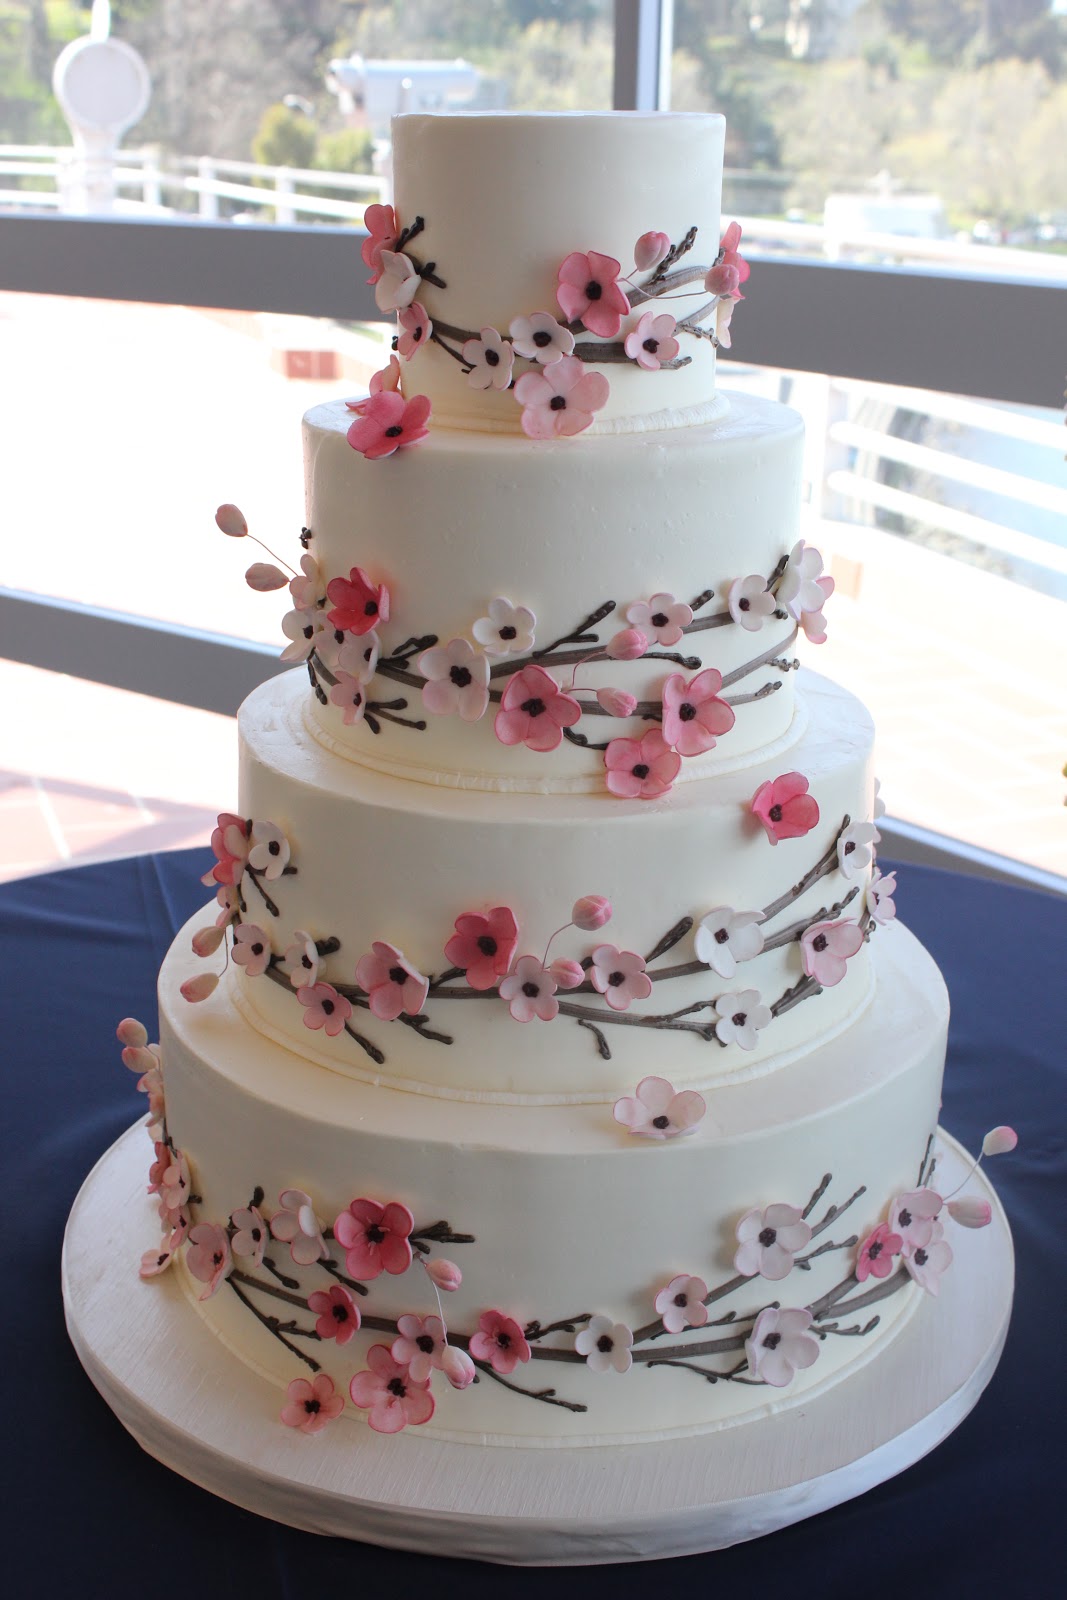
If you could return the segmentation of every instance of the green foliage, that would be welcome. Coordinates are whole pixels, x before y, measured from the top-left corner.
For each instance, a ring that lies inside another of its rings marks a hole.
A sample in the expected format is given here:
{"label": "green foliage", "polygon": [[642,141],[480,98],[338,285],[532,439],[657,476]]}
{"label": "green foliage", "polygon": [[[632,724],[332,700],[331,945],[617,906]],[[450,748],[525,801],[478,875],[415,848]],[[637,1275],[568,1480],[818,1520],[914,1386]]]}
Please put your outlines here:
{"label": "green foliage", "polygon": [[373,138],[369,130],[346,128],[319,136],[314,155],[313,164],[318,170],[342,173],[371,173],[373,169]]}
{"label": "green foliage", "polygon": [[307,169],[311,166],[315,156],[316,136],[314,125],[301,111],[291,109],[282,104],[274,104],[264,112],[252,145],[253,160],[261,165]]}

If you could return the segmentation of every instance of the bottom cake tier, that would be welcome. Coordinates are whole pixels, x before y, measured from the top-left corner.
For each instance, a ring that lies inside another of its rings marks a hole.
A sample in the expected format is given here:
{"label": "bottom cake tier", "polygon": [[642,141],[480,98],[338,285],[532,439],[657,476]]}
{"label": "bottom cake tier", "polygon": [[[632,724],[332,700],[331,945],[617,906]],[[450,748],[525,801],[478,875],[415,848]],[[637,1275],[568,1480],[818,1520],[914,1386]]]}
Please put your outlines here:
{"label": "bottom cake tier", "polygon": [[930,1181],[948,1015],[947,995],[933,960],[899,924],[882,931],[872,952],[878,978],[872,1003],[845,1033],[780,1071],[736,1086],[707,1088],[707,1110],[684,1137],[634,1137],[603,1103],[521,1107],[414,1095],[338,1075],[251,1031],[220,992],[193,1006],[178,991],[198,967],[188,945],[198,917],[178,936],[160,974],[161,1047],[167,1118],[152,1172],[161,1211],[183,1200],[193,1230],[177,1255],[186,1289],[211,1328],[238,1357],[280,1386],[327,1375],[347,1416],[478,1443],[635,1441],[709,1429],[813,1397],[876,1354],[903,1326],[945,1262],[900,1249],[901,1199]]}

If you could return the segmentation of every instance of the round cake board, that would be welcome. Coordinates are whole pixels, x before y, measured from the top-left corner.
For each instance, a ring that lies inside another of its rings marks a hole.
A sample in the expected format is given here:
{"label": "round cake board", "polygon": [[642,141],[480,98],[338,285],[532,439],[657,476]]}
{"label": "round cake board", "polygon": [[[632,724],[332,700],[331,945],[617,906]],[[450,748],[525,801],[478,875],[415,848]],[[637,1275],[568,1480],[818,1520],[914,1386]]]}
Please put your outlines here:
{"label": "round cake board", "polygon": [[[301,1529],[414,1551],[519,1565],[577,1565],[690,1555],[755,1538],[853,1498],[905,1469],[935,1447],[971,1411],[994,1371],[1006,1336],[1013,1289],[1013,1248],[1004,1212],[980,1170],[967,1190],[991,1201],[993,1223],[981,1231],[951,1228],[954,1262],[937,1297],[928,1296],[884,1351],[807,1408],[803,1401],[717,1431],[615,1447],[482,1447],[421,1437],[415,1428],[388,1438],[345,1416],[314,1437],[281,1425],[282,1392],[245,1366],[216,1338],[171,1276],[145,1282],[136,1277],[141,1255],[154,1236],[155,1215],[145,1198],[146,1138],[140,1124],[119,1139],[89,1174],[72,1209],[64,1241],[62,1279],[68,1329],[82,1365],[125,1427],[149,1454],[202,1487],[248,1510]],[[963,1180],[972,1158],[943,1133],[937,1178],[947,1193]]]}

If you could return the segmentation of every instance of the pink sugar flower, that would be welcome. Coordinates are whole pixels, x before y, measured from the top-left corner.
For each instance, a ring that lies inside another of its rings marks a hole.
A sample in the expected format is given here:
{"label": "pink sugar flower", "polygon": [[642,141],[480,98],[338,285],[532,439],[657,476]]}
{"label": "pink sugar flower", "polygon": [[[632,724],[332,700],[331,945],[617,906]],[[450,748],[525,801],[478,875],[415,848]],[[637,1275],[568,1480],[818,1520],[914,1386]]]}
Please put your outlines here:
{"label": "pink sugar flower", "polygon": [[655,727],[638,739],[617,739],[610,742],[605,752],[606,782],[609,791],[620,798],[649,800],[658,798],[670,790],[681,766],[681,757],[668,746],[661,730]]}
{"label": "pink sugar flower", "polygon": [[281,652],[280,659],[287,662],[306,661],[317,650],[323,633],[322,614],[318,609],[289,610],[282,618],[282,631],[290,642]]}
{"label": "pink sugar flower", "polygon": [[940,1275],[952,1264],[953,1254],[951,1247],[943,1238],[943,1225],[935,1220],[929,1241],[910,1250],[906,1248],[903,1253],[904,1264],[910,1276],[927,1292],[938,1296]]}
{"label": "pink sugar flower", "polygon": [[424,1424],[432,1417],[435,1407],[428,1383],[415,1383],[405,1369],[393,1359],[388,1346],[376,1343],[368,1352],[368,1369],[355,1373],[348,1390],[355,1406],[369,1411],[368,1421],[373,1430],[385,1434],[396,1434],[406,1426]]}
{"label": "pink sugar flower", "polygon": [[665,647],[672,647],[680,641],[684,630],[693,622],[693,610],[688,604],[676,600],[673,594],[661,592],[653,595],[650,600],[631,604],[626,611],[626,619],[658,644]]}
{"label": "pink sugar flower", "polygon": [[611,901],[601,895],[585,895],[576,900],[572,908],[571,919],[574,925],[581,930],[587,932],[597,931],[611,920],[613,913]]}
{"label": "pink sugar flower", "polygon": [[285,950],[280,969],[288,978],[293,988],[310,987],[316,983],[319,975],[320,959],[316,943],[310,934],[303,930],[295,930],[290,944]]}
{"label": "pink sugar flower", "polygon": [[866,906],[873,921],[879,925],[886,925],[896,917],[896,908],[893,896],[897,890],[896,871],[883,875],[878,867],[874,867],[866,891]]}
{"label": "pink sugar flower", "polygon": [[520,1325],[516,1320],[497,1310],[487,1310],[480,1315],[478,1331],[469,1339],[470,1354],[475,1360],[488,1363],[496,1373],[506,1376],[519,1364],[531,1360],[531,1350]]}
{"label": "pink sugar flower", "polygon": [[763,949],[764,937],[759,925],[763,913],[754,911],[735,912],[732,907],[719,907],[708,913],[698,925],[694,939],[694,948],[698,959],[710,967],[720,976],[728,979],[736,976],[738,964],[759,954]]}
{"label": "pink sugar flower", "polygon": [[494,720],[494,732],[501,743],[510,746],[522,743],[536,752],[548,752],[558,747],[563,737],[562,728],[573,726],[581,717],[581,708],[577,700],[562,690],[554,678],[540,666],[528,665],[510,677],[502,695],[501,707]]}
{"label": "pink sugar flower", "polygon": [[1010,1153],[1018,1146],[1018,1135],[1014,1129],[1006,1125],[1000,1125],[988,1131],[983,1140],[982,1149],[982,1156],[989,1158],[1004,1153]]}
{"label": "pink sugar flower", "polygon": [[601,338],[612,339],[618,335],[622,319],[632,308],[619,283],[621,264],[613,258],[596,252],[576,252],[568,255],[559,268],[557,296],[558,302],[569,322],[580,321],[590,332]]}
{"label": "pink sugar flower", "polygon": [[445,1327],[440,1317],[434,1316],[421,1317],[407,1313],[397,1319],[398,1336],[390,1347],[393,1360],[406,1369],[411,1379],[417,1383],[429,1383],[433,1370],[441,1368],[441,1357],[446,1347]]}
{"label": "pink sugar flower", "polygon": [[192,1228],[189,1235],[189,1248],[186,1255],[186,1264],[193,1277],[207,1285],[200,1297],[201,1302],[212,1297],[232,1270],[233,1263],[226,1229],[219,1224],[203,1223]]}
{"label": "pink sugar flower", "polygon": [[677,324],[675,318],[668,314],[656,315],[650,311],[642,315],[637,325],[626,337],[624,344],[625,353],[641,367],[649,371],[659,370],[663,363],[673,360],[679,350],[679,342],[674,336]]}
{"label": "pink sugar flower", "polygon": [[590,1370],[597,1373],[613,1370],[619,1373],[626,1373],[632,1366],[633,1332],[626,1324],[612,1322],[610,1317],[595,1314],[575,1338],[575,1349],[578,1354],[583,1355]]}
{"label": "pink sugar flower", "polygon": [[216,900],[220,908],[219,913],[216,918],[216,927],[225,928],[238,914],[240,907],[240,903],[236,886],[222,885],[216,891]]}
{"label": "pink sugar flower", "polygon": [[423,306],[417,301],[412,301],[410,305],[400,311],[398,319],[402,332],[398,338],[397,347],[399,355],[409,360],[421,347],[429,342],[433,325]]}
{"label": "pink sugar flower", "polygon": [[607,378],[601,373],[587,370],[581,360],[574,356],[564,356],[547,367],[524,373],[516,382],[513,390],[516,401],[523,407],[521,425],[528,438],[539,439],[576,435],[591,426],[594,413],[605,405],[610,391]]}
{"label": "pink sugar flower", "polygon": [[366,407],[369,398],[384,391],[396,392],[400,389],[401,365],[397,356],[392,354],[386,367],[375,372],[370,378],[368,395],[345,403],[348,409],[361,415]]}
{"label": "pink sugar flower", "polygon": [[[359,684],[366,685],[374,676],[380,655],[380,639],[374,630],[361,636],[342,633],[336,657],[336,671],[349,673]],[[334,640],[338,630],[334,630]]]}
{"label": "pink sugar flower", "polygon": [[717,263],[737,271],[739,284],[745,282],[750,274],[750,265],[740,254],[738,248],[741,240],[742,230],[738,222],[732,221],[728,226],[721,240]]}
{"label": "pink sugar flower", "polygon": [[819,1339],[809,1331],[814,1321],[811,1312],[805,1308],[781,1308],[767,1307],[759,1315],[745,1344],[745,1353],[752,1377],[774,1387],[785,1387],[792,1381],[798,1371],[809,1367],[817,1360],[819,1353]]}
{"label": "pink sugar flower", "polygon": [[309,1434],[318,1433],[340,1414],[344,1406],[343,1396],[336,1393],[333,1379],[325,1374],[319,1374],[312,1380],[300,1378],[290,1381],[287,1390],[288,1399],[280,1414],[280,1419],[285,1425]]}
{"label": "pink sugar flower", "polygon": [[311,610],[318,606],[325,597],[325,589],[318,563],[310,553],[305,551],[300,560],[301,573],[293,577],[289,583],[289,590],[295,607],[300,610]]}
{"label": "pink sugar flower", "polygon": [[596,695],[598,705],[609,715],[616,718],[628,718],[634,714],[637,704],[637,698],[630,693],[614,687],[606,687],[597,690]]}
{"label": "pink sugar flower", "polygon": [[658,1140],[674,1138],[691,1132],[706,1114],[706,1104],[702,1096],[694,1091],[676,1092],[669,1081],[656,1077],[647,1077],[638,1084],[634,1097],[625,1097],[614,1103],[613,1117],[627,1128],[631,1134]]}
{"label": "pink sugar flower", "polygon": [[751,810],[763,826],[772,845],[776,845],[780,840],[805,836],[818,823],[820,814],[817,802],[808,794],[809,784],[807,778],[798,772],[790,772],[759,786],[751,802]]}
{"label": "pink sugar flower", "polygon": [[375,585],[363,568],[356,566],[351,569],[348,578],[336,577],[328,583],[326,592],[333,608],[327,613],[330,625],[359,636],[365,635],[382,623],[388,622],[390,614],[390,593],[385,583]]}
{"label": "pink sugar flower", "polygon": [[942,1197],[931,1189],[924,1187],[894,1197],[889,1210],[888,1225],[892,1233],[900,1236],[902,1243],[902,1252],[906,1257],[917,1248],[927,1245],[935,1235],[935,1226],[943,1205]]}
{"label": "pink sugar flower", "polygon": [[216,923],[197,930],[191,938],[191,948],[198,957],[205,958],[215,953],[219,948],[223,941],[225,933],[225,925],[220,925]]}
{"label": "pink sugar flower", "polygon": [[716,669],[709,667],[687,682],[683,674],[672,674],[667,678],[663,692],[663,716],[662,729],[665,742],[683,756],[693,756],[714,748],[718,737],[730,731],[735,721],[734,710],[717,695],[722,685],[722,674]]}
{"label": "pink sugar flower", "polygon": [[325,982],[318,982],[312,985],[304,985],[297,989],[297,997],[304,1009],[303,1024],[313,1031],[323,1029],[328,1037],[336,1037],[343,1030],[352,1010],[350,1002],[331,985]]}
{"label": "pink sugar flower", "polygon": [[526,954],[516,962],[514,970],[499,983],[500,997],[508,1003],[511,1015],[516,1021],[527,1023],[535,1019],[550,1021],[558,1015],[559,1003],[554,997],[558,985],[556,979],[536,956]]}
{"label": "pink sugar flower", "polygon": [[702,1279],[683,1274],[673,1278],[668,1285],[657,1294],[654,1307],[661,1317],[665,1330],[671,1333],[678,1333],[689,1327],[702,1327],[708,1322],[708,1308],[703,1302],[708,1292],[706,1283]]}
{"label": "pink sugar flower", "polygon": [[770,1281],[778,1281],[786,1277],[792,1269],[795,1254],[810,1242],[812,1231],[799,1209],[784,1203],[774,1203],[762,1211],[757,1207],[745,1213],[738,1222],[735,1233],[740,1245],[734,1256],[734,1265],[737,1272],[747,1277],[760,1276]]}
{"label": "pink sugar flower", "polygon": [[765,578],[754,574],[736,579],[729,589],[728,606],[732,619],[749,632],[759,631],[767,620],[774,614],[778,604],[775,597],[767,588]]}
{"label": "pink sugar flower", "polygon": [[860,1245],[857,1261],[854,1270],[857,1281],[863,1283],[870,1275],[882,1280],[893,1272],[893,1257],[901,1252],[903,1241],[900,1235],[892,1231],[889,1225],[883,1223],[874,1229]]}
{"label": "pink sugar flower", "polygon": [[384,249],[392,249],[398,239],[400,231],[393,206],[384,204],[371,204],[365,211],[363,220],[369,236],[362,242],[361,253],[363,261],[371,270],[372,276],[367,280],[370,285],[376,284],[381,276],[382,269],[381,254]]}
{"label": "pink sugar flower", "polygon": [[402,1013],[413,1017],[420,1013],[428,991],[428,980],[411,965],[400,950],[385,941],[374,941],[371,951],[360,958],[356,968],[356,982],[367,992],[371,1013],[383,1020],[394,1020]]}
{"label": "pink sugar flower", "polygon": [[269,1234],[269,1228],[257,1206],[237,1209],[231,1216],[230,1221],[234,1230],[230,1241],[231,1249],[234,1254],[250,1260],[256,1268],[261,1264]]}
{"label": "pink sugar flower", "polygon": [[314,1291],[308,1298],[308,1307],[317,1317],[315,1329],[321,1340],[333,1340],[340,1346],[347,1345],[361,1325],[361,1315],[358,1304],[351,1293],[344,1285],[334,1284],[327,1290]]}
{"label": "pink sugar flower", "polygon": [[652,271],[665,258],[670,248],[670,241],[667,234],[659,231],[651,231],[645,233],[638,239],[634,249],[635,270],[643,272]]}
{"label": "pink sugar flower", "polygon": [[245,819],[230,813],[223,813],[218,816],[217,825],[211,836],[210,845],[217,859],[216,864],[201,881],[210,886],[216,884],[235,886],[240,882],[248,856],[250,825]]}
{"label": "pink sugar flower", "polygon": [[254,924],[242,923],[235,928],[232,953],[234,961],[239,965],[243,966],[248,977],[262,975],[268,968],[272,954],[269,936],[263,929]]}
{"label": "pink sugar flower", "polygon": [[187,1230],[183,1227],[171,1233],[158,1247],[145,1251],[142,1256],[139,1271],[139,1277],[146,1279],[160,1275],[168,1269],[175,1259],[185,1239]]}
{"label": "pink sugar flower", "polygon": [[328,1258],[329,1250],[323,1235],[323,1224],[317,1216],[309,1194],[298,1189],[287,1189],[279,1194],[279,1208],[270,1219],[270,1229],[274,1238],[289,1245],[291,1257],[297,1265],[308,1265]]}
{"label": "pink sugar flower", "polygon": [[465,638],[454,638],[446,646],[436,646],[420,654],[418,665],[426,680],[422,689],[422,701],[427,710],[436,715],[458,714],[465,722],[478,722],[489,705],[489,661],[485,653],[474,649]]}
{"label": "pink sugar flower", "polygon": [[845,920],[817,923],[808,928],[801,937],[801,953],[805,973],[816,980],[822,988],[833,987],[845,977],[848,958],[856,954],[864,943],[864,935],[858,923]]}
{"label": "pink sugar flower", "polygon": [[187,1208],[191,1191],[191,1178],[188,1162],[183,1152],[163,1142],[155,1142],[155,1160],[150,1170],[148,1192],[159,1195],[159,1216],[165,1228],[176,1229],[188,1221]]}
{"label": "pink sugar flower", "polygon": [[418,395],[407,400],[400,394],[383,390],[368,399],[362,411],[348,429],[347,438],[352,448],[370,460],[380,459],[419,443],[429,433],[426,424],[431,412],[431,401],[425,396]]}
{"label": "pink sugar flower", "polygon": [[575,342],[573,333],[561,324],[554,315],[544,312],[535,312],[527,316],[516,317],[510,324],[509,331],[514,345],[515,353],[524,358],[542,365],[550,365],[573,351]]}
{"label": "pink sugar flower", "polygon": [[479,390],[506,390],[511,382],[514,359],[514,348],[495,328],[487,326],[480,330],[480,337],[465,341],[461,349],[463,358],[470,368],[466,378],[470,387]]}
{"label": "pink sugar flower", "polygon": [[[800,624],[809,642],[819,644],[825,642],[827,635],[825,618],[822,606],[816,609],[803,609],[800,616]],[[814,581],[823,594],[823,607],[835,588],[835,580],[830,576],[820,576]]]}
{"label": "pink sugar flower", "polygon": [[647,999],[652,991],[652,982],[645,970],[645,958],[633,952],[621,952],[614,945],[604,944],[594,948],[589,976],[594,988],[602,995],[613,1010],[627,1010],[633,1001]]}
{"label": "pink sugar flower", "polygon": [[357,725],[363,721],[367,707],[366,686],[356,677],[339,669],[336,674],[336,681],[330,690],[329,696],[330,702],[342,708],[342,720],[345,726]]}
{"label": "pink sugar flower", "polygon": [[518,926],[514,914],[508,907],[501,906],[484,913],[464,913],[455,919],[455,933],[447,942],[444,953],[450,964],[465,972],[468,984],[475,990],[484,991],[494,987],[499,979],[507,975],[517,947]]}
{"label": "pink sugar flower", "polygon": [[636,628],[626,628],[615,633],[605,646],[605,653],[610,659],[619,661],[639,659],[648,650],[649,640],[645,633]]}
{"label": "pink sugar flower", "polygon": [[411,1264],[412,1248],[408,1238],[415,1223],[411,1212],[403,1203],[393,1202],[383,1205],[369,1198],[357,1198],[334,1221],[334,1237],[346,1253],[346,1269],[353,1278],[371,1280],[377,1278],[383,1271],[393,1275],[403,1273]]}

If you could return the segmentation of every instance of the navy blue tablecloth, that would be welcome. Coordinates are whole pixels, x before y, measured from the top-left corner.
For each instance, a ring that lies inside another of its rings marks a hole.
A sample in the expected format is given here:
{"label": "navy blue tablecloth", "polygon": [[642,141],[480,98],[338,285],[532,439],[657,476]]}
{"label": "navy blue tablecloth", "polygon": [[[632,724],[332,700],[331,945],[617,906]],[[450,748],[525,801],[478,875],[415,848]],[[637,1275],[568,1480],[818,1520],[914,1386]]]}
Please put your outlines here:
{"label": "navy blue tablecloth", "polygon": [[116,1020],[130,1013],[155,1026],[155,975],[173,934],[206,895],[198,882],[207,854],[183,852],[82,868],[0,886],[0,1050],[3,1102],[0,1226],[3,1451],[2,1568],[7,1595],[85,1600],[167,1595],[168,1600],[267,1600],[384,1595],[539,1600],[548,1585],[590,1600],[678,1592],[770,1600],[947,1600],[1008,1594],[1031,1600],[1067,1594],[1067,1518],[1062,1487],[1067,1440],[1067,1162],[1063,1127],[1067,1070],[1067,902],[917,867],[901,870],[897,905],[946,974],[954,1005],[942,1122],[972,1150],[992,1124],[1011,1123],[1021,1135],[1018,1150],[994,1162],[991,1172],[1014,1228],[1018,1259],[1015,1313],[1004,1358],[979,1407],[942,1446],[908,1472],[855,1501],[748,1546],[665,1563],[556,1572],[500,1569],[324,1539],[275,1525],[214,1499],[142,1454],[93,1389],[65,1337],[58,1262],[67,1212],[88,1169],[142,1109],[113,1037]]}

